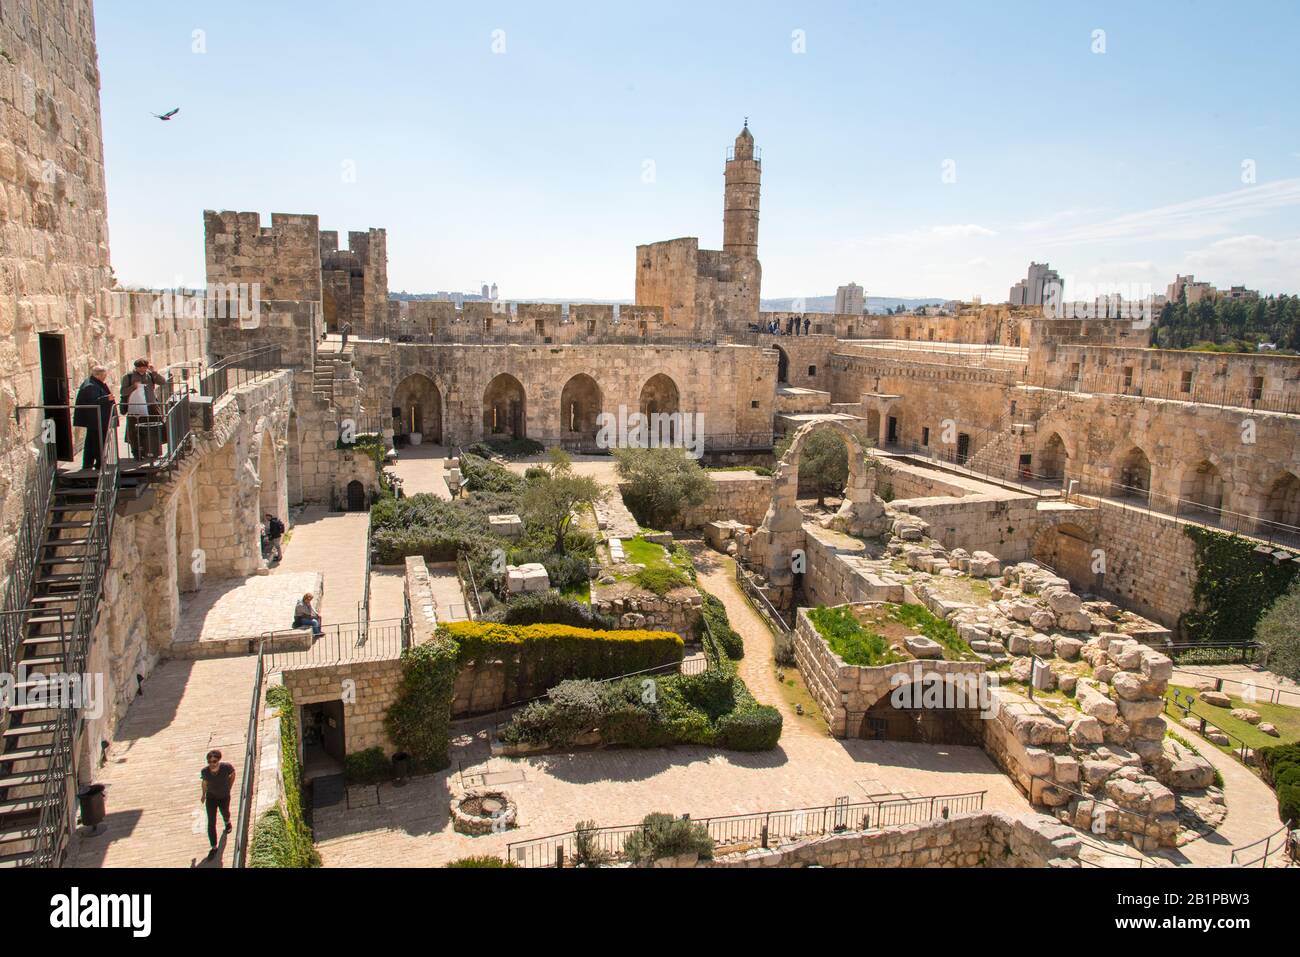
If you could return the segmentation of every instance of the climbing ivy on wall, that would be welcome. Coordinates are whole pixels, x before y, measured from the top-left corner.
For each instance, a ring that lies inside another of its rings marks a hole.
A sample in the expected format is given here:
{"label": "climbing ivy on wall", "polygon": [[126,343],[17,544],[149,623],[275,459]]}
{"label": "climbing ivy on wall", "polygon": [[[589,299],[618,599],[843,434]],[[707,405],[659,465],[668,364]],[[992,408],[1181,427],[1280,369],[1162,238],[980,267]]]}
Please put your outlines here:
{"label": "climbing ivy on wall", "polygon": [[313,844],[312,832],[304,817],[301,792],[302,768],[298,752],[293,696],[287,688],[279,685],[267,689],[266,702],[277,709],[280,723],[281,770],[284,786],[283,804],[270,808],[257,822],[250,842],[249,867],[300,868],[321,866],[321,860]]}
{"label": "climbing ivy on wall", "polygon": [[1253,640],[1255,625],[1260,617],[1288,587],[1297,574],[1297,563],[1293,561],[1274,562],[1271,558],[1255,554],[1257,542],[1188,524],[1184,531],[1196,544],[1195,610],[1184,615],[1181,622],[1183,633],[1191,641],[1199,643],[1233,643]]}

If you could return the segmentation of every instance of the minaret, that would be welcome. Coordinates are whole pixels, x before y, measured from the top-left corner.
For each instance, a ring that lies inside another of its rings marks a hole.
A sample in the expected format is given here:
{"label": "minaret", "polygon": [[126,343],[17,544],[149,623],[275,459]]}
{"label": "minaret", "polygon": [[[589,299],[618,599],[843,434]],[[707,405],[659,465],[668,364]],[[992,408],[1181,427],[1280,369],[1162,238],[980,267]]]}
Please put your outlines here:
{"label": "minaret", "polygon": [[761,160],[756,157],[753,137],[748,128],[746,118],[744,127],[737,137],[725,168],[724,228],[723,247],[726,252],[744,258],[757,259]]}

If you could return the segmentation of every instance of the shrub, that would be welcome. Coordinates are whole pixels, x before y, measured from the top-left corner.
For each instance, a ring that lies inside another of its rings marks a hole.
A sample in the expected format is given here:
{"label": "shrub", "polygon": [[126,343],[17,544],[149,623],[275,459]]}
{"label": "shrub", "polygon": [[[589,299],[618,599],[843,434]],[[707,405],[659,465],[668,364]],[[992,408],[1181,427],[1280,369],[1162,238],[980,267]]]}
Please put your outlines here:
{"label": "shrub", "polygon": [[428,494],[418,494],[401,500],[387,499],[376,505],[371,514],[372,542],[380,564],[398,564],[407,556],[420,555],[430,561],[453,561],[460,551],[485,554],[505,545],[505,540],[491,532],[484,502],[449,502]]}
{"label": "shrub", "polygon": [[744,655],[743,638],[731,628],[725,606],[715,595],[705,593],[703,597],[701,618],[696,630],[697,637],[703,642],[706,624],[718,646],[718,651],[733,660],[741,660]]}
{"label": "shrub", "polygon": [[465,487],[472,492],[489,492],[506,493],[517,497],[523,494],[528,484],[524,478],[485,457],[467,452],[460,457],[460,467]]}
{"label": "shrub", "polygon": [[1300,564],[1293,561],[1260,560],[1255,553],[1256,542],[1188,523],[1183,531],[1196,542],[1196,583],[1193,591],[1197,609],[1183,616],[1180,623],[1186,636],[1193,642],[1241,643],[1255,639],[1256,626],[1264,612],[1286,593],[1295,580]]}
{"label": "shrub", "polygon": [[592,606],[552,591],[513,597],[506,605],[480,620],[492,621],[512,625],[549,624],[560,624],[595,630],[613,630],[618,627],[615,618],[596,611]]}
{"label": "shrub", "polygon": [[589,559],[578,555],[567,555],[533,549],[512,549],[508,555],[508,562],[513,565],[532,563],[541,563],[546,569],[551,587],[556,589],[576,586],[586,583],[589,579]]}
{"label": "shrub", "polygon": [[1261,748],[1258,752],[1264,763],[1268,778],[1271,782],[1277,794],[1279,817],[1284,822],[1300,822],[1300,742]]}
{"label": "shrub", "polygon": [[435,640],[404,650],[401,655],[402,674],[396,698],[384,716],[385,731],[398,750],[408,752],[416,769],[430,772],[443,769],[449,765],[449,729],[454,682],[458,671],[458,645],[440,631]]}
{"label": "shrub", "polygon": [[829,646],[846,664],[872,666],[907,660],[890,649],[888,643],[882,636],[864,628],[853,615],[851,610],[843,607],[829,608],[820,605],[808,612],[810,619],[820,635],[827,640]]}
{"label": "shrub", "polygon": [[599,845],[594,833],[597,829],[596,823],[593,819],[579,822],[575,825],[574,846],[575,844],[574,862],[575,866],[598,867],[608,863],[612,857],[610,853]]}
{"label": "shrub", "polygon": [[266,695],[267,704],[277,709],[280,725],[281,773],[284,786],[282,805],[271,808],[259,818],[250,841],[249,867],[307,868],[320,866],[320,858],[313,844],[311,831],[303,815],[301,792],[302,769],[298,753],[297,734],[292,693],[281,684],[268,688]]}
{"label": "shrub", "polygon": [[740,751],[759,751],[772,749],[777,746],[783,727],[782,714],[774,707],[755,703],[752,707],[722,716],[717,723],[718,746]]}
{"label": "shrub", "polygon": [[713,841],[705,825],[682,819],[666,813],[654,812],[644,817],[641,829],[628,837],[624,844],[624,853],[631,862],[638,866],[649,866],[659,859],[692,853],[705,860],[712,859]]}
{"label": "shrub", "polygon": [[483,855],[460,858],[447,863],[444,867],[451,868],[485,868],[489,869],[504,868],[514,868],[519,866],[514,862],[490,855]]}
{"label": "shrub", "polygon": [[508,700],[525,700],[568,679],[614,677],[680,661],[685,653],[682,638],[670,632],[638,630],[598,630],[558,624],[509,625],[482,621],[468,621],[443,624],[439,629],[458,643],[460,664],[500,661],[505,662]]}
{"label": "shrub", "polygon": [[540,453],[544,450],[544,445],[538,441],[526,438],[511,438],[498,436],[485,439],[468,447],[465,451],[485,458],[495,455],[510,459],[526,457]]}
{"label": "shrub", "polygon": [[656,528],[666,528],[673,524],[684,509],[706,503],[713,494],[713,483],[698,463],[679,448],[628,448],[615,450],[618,474],[626,486],[623,496],[625,503],[641,525]]}
{"label": "shrub", "polygon": [[632,576],[631,580],[639,586],[661,597],[678,588],[691,585],[690,579],[684,572],[673,566],[664,565],[642,569]]}
{"label": "shrub", "polygon": [[380,747],[374,747],[361,751],[346,755],[344,759],[344,773],[348,784],[373,784],[391,780],[394,776],[393,764]]}

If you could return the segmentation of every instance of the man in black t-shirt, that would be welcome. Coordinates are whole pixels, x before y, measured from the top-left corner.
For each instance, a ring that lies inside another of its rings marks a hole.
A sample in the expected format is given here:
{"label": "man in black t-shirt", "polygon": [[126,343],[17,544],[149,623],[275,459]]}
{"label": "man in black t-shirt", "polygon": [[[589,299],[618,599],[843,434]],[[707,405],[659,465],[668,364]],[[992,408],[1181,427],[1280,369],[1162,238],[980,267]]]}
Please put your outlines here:
{"label": "man in black t-shirt", "polygon": [[230,798],[236,775],[233,765],[221,761],[222,753],[218,750],[213,750],[207,753],[207,765],[200,771],[201,785],[201,802],[206,806],[208,833],[210,847],[209,858],[217,852],[216,816],[219,809],[225,824],[224,833],[229,833],[232,828],[230,817]]}

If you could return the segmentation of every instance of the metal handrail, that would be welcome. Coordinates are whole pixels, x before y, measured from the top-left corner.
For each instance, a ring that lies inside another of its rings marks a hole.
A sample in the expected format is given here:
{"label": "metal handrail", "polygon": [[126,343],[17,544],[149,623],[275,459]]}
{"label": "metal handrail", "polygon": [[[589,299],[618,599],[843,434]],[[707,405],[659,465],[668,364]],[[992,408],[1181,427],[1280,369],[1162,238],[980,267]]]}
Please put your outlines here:
{"label": "metal handrail", "polygon": [[[1263,838],[1233,850],[1230,857],[1230,865],[1245,867],[1258,863],[1263,867],[1267,866],[1269,856],[1274,852],[1272,841],[1280,835],[1286,835],[1279,847],[1285,850],[1289,838],[1289,834],[1296,822],[1292,819],[1287,821],[1282,827]],[[1265,847],[1263,854],[1248,861],[1242,861],[1238,859],[1242,853],[1258,846],[1263,843]]]}
{"label": "metal handrail", "polygon": [[41,442],[39,438],[35,443],[37,456],[26,487],[19,526],[15,535],[15,547],[10,574],[6,583],[0,621],[0,672],[10,674],[14,672],[15,657],[30,615],[19,614],[24,608],[30,612],[29,602],[33,592],[38,560],[47,529],[49,501],[52,493],[57,466],[53,443]]}
{"label": "metal handrail", "polygon": [[244,351],[218,360],[210,365],[208,369],[198,380],[199,393],[215,402],[232,389],[253,381],[281,369],[281,347],[272,345]]}
{"label": "metal handrail", "polygon": [[262,707],[262,688],[264,677],[264,658],[265,640],[258,644],[244,758],[244,770],[241,784],[232,857],[232,868],[244,868],[245,863],[254,781],[257,764],[258,720]]}
{"label": "metal handrail", "polygon": [[[987,791],[854,802],[842,799],[834,805],[762,811],[752,813],[699,818],[687,814],[682,817],[704,827],[716,842],[724,845],[755,844],[767,848],[773,844],[805,839],[830,833],[863,832],[938,819],[983,809]],[[563,867],[572,858],[577,830],[507,844],[506,858],[526,867]],[[584,836],[596,842],[609,857],[621,856],[627,837],[644,831],[644,824],[592,828],[584,831]]]}

